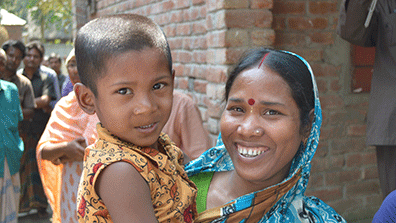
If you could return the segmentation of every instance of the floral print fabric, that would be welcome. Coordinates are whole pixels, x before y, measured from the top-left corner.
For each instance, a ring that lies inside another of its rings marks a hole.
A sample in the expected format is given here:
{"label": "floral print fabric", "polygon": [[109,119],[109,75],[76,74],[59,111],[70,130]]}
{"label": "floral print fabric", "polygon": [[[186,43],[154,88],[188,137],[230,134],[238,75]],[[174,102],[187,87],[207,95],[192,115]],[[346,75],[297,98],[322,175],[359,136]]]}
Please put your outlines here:
{"label": "floral print fabric", "polygon": [[85,152],[83,172],[79,187],[77,205],[79,222],[113,222],[105,205],[101,199],[96,193],[94,187],[99,174],[107,166],[115,162],[121,161],[130,163],[141,175],[145,180],[149,186],[155,214],[159,222],[193,222],[193,218],[197,215],[195,202],[197,189],[194,184],[188,178],[181,164],[183,160],[183,156],[181,150],[174,145],[166,134],[162,133],[158,140],[159,144],[164,148],[166,155],[154,149],[146,147],[139,147],[127,142],[122,141],[114,136],[99,124],[96,126],[99,138],[95,145],[88,147]]}

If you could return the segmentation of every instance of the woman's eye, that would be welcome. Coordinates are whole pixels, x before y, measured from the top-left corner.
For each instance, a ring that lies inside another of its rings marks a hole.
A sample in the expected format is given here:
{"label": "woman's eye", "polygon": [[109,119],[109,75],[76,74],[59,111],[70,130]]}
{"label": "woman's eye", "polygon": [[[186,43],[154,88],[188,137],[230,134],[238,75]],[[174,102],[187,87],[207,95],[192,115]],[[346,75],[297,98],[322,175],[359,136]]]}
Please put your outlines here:
{"label": "woman's eye", "polygon": [[280,112],[273,110],[268,110],[266,111],[265,111],[264,115],[277,115],[282,114]]}
{"label": "woman's eye", "polygon": [[162,83],[158,83],[154,85],[153,88],[155,90],[161,89],[166,85]]}
{"label": "woman's eye", "polygon": [[121,89],[120,90],[119,88],[118,93],[122,95],[130,94],[133,92],[129,89],[127,88],[123,88]]}
{"label": "woman's eye", "polygon": [[244,112],[243,108],[239,107],[232,107],[228,109],[231,111],[240,112]]}

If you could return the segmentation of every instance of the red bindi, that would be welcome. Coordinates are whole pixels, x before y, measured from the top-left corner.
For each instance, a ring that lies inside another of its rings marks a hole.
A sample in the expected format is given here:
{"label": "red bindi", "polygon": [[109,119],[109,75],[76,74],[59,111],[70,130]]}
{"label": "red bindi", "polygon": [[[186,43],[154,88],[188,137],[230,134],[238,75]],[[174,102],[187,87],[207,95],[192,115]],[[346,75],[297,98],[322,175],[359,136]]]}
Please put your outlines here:
{"label": "red bindi", "polygon": [[254,106],[255,100],[251,98],[251,99],[248,100],[248,104],[252,106],[253,104]]}

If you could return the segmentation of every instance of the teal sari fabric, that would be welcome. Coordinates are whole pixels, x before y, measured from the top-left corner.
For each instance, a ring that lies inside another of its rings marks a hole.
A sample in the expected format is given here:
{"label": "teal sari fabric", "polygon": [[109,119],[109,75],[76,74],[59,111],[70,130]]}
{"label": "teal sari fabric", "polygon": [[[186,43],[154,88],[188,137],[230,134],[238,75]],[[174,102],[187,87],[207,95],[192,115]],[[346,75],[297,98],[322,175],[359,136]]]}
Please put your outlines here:
{"label": "teal sari fabric", "polygon": [[[301,144],[299,149],[294,158],[288,175],[280,184],[290,179],[301,171],[301,177],[293,187],[275,203],[265,215],[261,218],[259,222],[321,222],[325,223],[347,222],[329,206],[319,199],[315,197],[308,197],[304,195],[309,179],[311,168],[311,161],[316,151],[319,141],[320,129],[322,121],[322,115],[317,86],[312,70],[307,62],[301,57],[293,53],[282,51],[286,53],[291,54],[301,59],[306,65],[310,71],[314,88],[315,104],[315,118],[310,133],[309,137],[305,146]],[[216,146],[208,150],[198,158],[192,161],[186,165],[185,169],[189,177],[202,172],[208,172],[229,171],[234,169],[232,161],[224,146],[220,133]],[[229,202],[229,205],[225,207],[221,211],[221,217],[211,222],[219,222],[228,223],[227,219],[230,214],[243,210],[252,206],[254,202],[255,194],[263,191],[269,188],[265,189],[248,194]],[[239,222],[246,222],[246,219]]]}

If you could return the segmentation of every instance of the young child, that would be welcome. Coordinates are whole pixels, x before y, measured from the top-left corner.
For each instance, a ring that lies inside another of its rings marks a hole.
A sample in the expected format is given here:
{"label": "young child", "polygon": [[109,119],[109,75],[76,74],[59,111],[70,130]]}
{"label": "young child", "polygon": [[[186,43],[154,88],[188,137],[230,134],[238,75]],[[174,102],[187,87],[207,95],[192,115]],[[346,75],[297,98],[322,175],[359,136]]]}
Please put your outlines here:
{"label": "young child", "polygon": [[191,222],[196,213],[196,187],[187,177],[181,165],[183,158],[182,152],[174,145],[166,134],[160,132],[167,121],[171,112],[174,74],[169,46],[165,36],[159,26],[146,17],[131,14],[129,15],[115,15],[98,18],[84,25],[78,32],[75,43],[76,60],[81,83],[77,83],[74,88],[79,105],[88,114],[96,113],[101,123],[97,124],[98,139],[95,144],[85,149],[84,167],[78,191],[77,203],[79,222]]}

